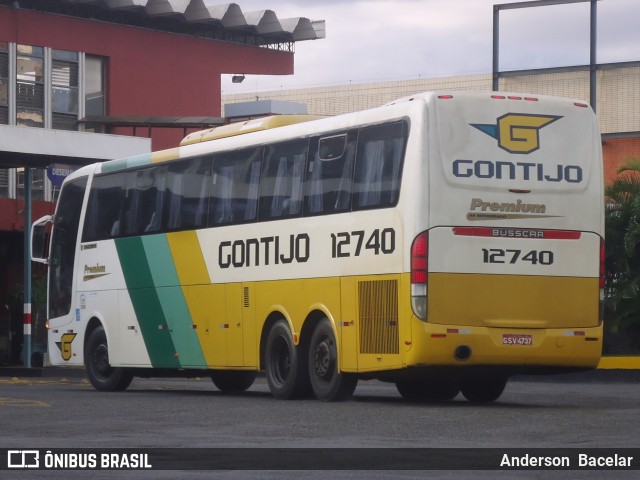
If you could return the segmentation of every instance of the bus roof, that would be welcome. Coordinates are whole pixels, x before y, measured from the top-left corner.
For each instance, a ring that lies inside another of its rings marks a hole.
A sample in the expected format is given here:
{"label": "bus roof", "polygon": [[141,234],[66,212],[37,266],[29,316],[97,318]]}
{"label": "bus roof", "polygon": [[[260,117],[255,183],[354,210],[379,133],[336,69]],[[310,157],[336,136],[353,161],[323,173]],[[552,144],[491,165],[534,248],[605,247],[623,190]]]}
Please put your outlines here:
{"label": "bus roof", "polygon": [[188,135],[180,142],[180,146],[184,146],[193,144],[203,142],[264,130],[320,119],[325,117],[317,115],[277,115],[249,120],[203,130],[192,133]]}

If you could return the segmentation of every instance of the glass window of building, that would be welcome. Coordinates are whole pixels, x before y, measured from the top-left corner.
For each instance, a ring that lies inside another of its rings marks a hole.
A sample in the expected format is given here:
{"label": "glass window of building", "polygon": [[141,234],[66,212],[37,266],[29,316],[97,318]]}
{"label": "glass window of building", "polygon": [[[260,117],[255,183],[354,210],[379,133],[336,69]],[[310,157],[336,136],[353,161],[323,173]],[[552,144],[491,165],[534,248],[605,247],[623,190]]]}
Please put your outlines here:
{"label": "glass window of building", "polygon": [[[85,116],[104,116],[106,113],[105,79],[106,63],[106,58],[90,55],[85,55],[84,70],[85,104]],[[87,126],[86,131],[92,131],[100,133],[104,133],[102,128],[99,132],[96,128]]]}
{"label": "glass window of building", "polygon": [[52,119],[52,128],[64,130],[77,130],[78,108],[78,92],[79,78],[78,53],[59,50],[52,50],[51,93]]}
{"label": "glass window of building", "polygon": [[[45,186],[46,174],[44,169],[32,169],[31,171],[32,183],[31,181],[32,189],[32,200],[45,200]],[[25,194],[24,183],[24,168],[17,168],[16,170],[17,198],[24,198]]]}
{"label": "glass window of building", "polygon": [[9,191],[10,181],[9,179],[11,170],[7,168],[0,168],[0,198],[5,198],[9,197]]}
{"label": "glass window of building", "polygon": [[8,43],[0,41],[0,124],[8,124],[8,96],[9,64]]}
{"label": "glass window of building", "polygon": [[35,127],[44,127],[44,51],[43,47],[21,45],[17,45],[16,66],[17,71],[16,76],[17,80],[16,85],[16,124],[19,125]]}

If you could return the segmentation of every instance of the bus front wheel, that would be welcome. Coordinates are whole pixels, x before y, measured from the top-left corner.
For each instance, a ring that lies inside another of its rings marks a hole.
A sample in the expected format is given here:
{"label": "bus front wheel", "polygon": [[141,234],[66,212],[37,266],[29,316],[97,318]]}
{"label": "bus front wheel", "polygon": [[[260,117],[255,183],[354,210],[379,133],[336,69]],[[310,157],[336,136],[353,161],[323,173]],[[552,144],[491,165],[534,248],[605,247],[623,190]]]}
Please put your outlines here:
{"label": "bus front wheel", "polygon": [[304,355],[299,355],[298,349],[295,345],[287,322],[282,318],[274,324],[268,333],[265,350],[265,371],[268,384],[272,395],[278,399],[289,399],[303,397],[309,389],[308,384],[309,380],[307,370],[306,359]]}
{"label": "bus front wheel", "polygon": [[100,391],[121,391],[126,389],[130,384],[133,378],[130,372],[125,369],[111,366],[109,360],[107,340],[103,327],[99,327],[92,331],[87,341],[85,352],[85,362],[87,371],[87,375],[94,388]]}
{"label": "bus front wheel", "polygon": [[329,320],[324,318],[316,327],[311,338],[308,358],[310,382],[314,393],[319,400],[326,401],[338,401],[346,399],[352,395],[356,387],[358,379],[354,374],[339,373],[338,368],[338,357],[335,336]]}
{"label": "bus front wheel", "polygon": [[505,389],[508,379],[505,377],[480,377],[478,378],[469,378],[464,380],[461,385],[461,391],[464,397],[469,401],[475,403],[489,403],[498,399]]}

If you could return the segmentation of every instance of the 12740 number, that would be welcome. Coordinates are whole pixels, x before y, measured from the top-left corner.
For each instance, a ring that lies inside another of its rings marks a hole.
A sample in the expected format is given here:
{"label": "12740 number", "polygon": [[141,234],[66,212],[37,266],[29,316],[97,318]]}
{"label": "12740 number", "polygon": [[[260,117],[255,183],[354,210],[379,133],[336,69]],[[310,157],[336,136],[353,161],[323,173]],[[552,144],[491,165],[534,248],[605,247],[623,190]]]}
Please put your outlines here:
{"label": "12740 number", "polygon": [[359,256],[365,252],[371,252],[376,255],[394,253],[396,246],[395,230],[391,228],[376,229],[369,234],[363,230],[347,232],[331,233],[332,247],[332,258],[342,258],[355,256]]}
{"label": "12740 number", "polygon": [[489,249],[483,248],[483,263],[502,264],[514,264],[518,262],[528,262],[534,265],[552,265],[554,262],[554,255],[552,251],[540,250],[523,251],[518,249]]}

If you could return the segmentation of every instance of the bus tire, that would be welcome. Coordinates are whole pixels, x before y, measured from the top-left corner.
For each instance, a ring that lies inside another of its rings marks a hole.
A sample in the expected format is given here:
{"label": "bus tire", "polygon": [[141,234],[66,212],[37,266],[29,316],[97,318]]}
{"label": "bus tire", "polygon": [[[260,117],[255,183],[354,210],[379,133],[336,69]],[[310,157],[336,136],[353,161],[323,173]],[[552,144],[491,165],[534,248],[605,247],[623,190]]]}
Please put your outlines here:
{"label": "bus tire", "polygon": [[211,378],[214,384],[220,391],[229,393],[245,391],[252,386],[257,375],[257,372],[251,371],[218,370],[211,373]]}
{"label": "bus tire", "polygon": [[109,362],[107,339],[104,328],[100,326],[91,332],[86,344],[85,353],[85,362],[88,378],[96,390],[103,391],[121,391],[126,389],[130,384],[134,376],[125,369],[120,367],[112,367]]}
{"label": "bus tire", "polygon": [[324,318],[315,328],[310,341],[308,362],[310,382],[315,396],[321,401],[339,401],[349,398],[353,393],[357,385],[357,375],[338,372],[338,357],[336,341],[332,326],[328,319]]}
{"label": "bus tire", "polygon": [[475,403],[489,403],[498,399],[503,392],[509,379],[505,377],[480,377],[478,378],[467,378],[462,382],[461,389],[463,396],[469,401]]}
{"label": "bus tire", "polygon": [[308,388],[308,372],[304,355],[300,355],[296,347],[288,324],[285,320],[281,319],[272,326],[267,337],[265,349],[265,372],[270,391],[275,398],[284,400],[303,397]]}
{"label": "bus tire", "polygon": [[396,387],[401,396],[406,400],[418,402],[443,402],[453,400],[460,392],[460,387],[456,380],[449,379],[404,378],[396,382]]}

